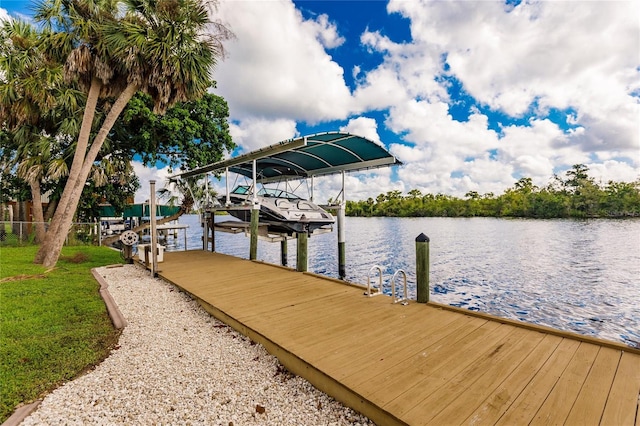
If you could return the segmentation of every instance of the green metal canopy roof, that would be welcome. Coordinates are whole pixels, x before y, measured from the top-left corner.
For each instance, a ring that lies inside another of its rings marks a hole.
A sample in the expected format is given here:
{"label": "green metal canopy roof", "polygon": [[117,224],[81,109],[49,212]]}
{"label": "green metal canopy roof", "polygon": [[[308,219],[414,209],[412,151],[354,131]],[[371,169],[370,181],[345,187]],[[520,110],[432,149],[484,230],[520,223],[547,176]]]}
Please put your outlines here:
{"label": "green metal canopy roof", "polygon": [[[122,217],[126,218],[135,217],[149,217],[149,211],[150,207],[149,204],[132,204],[125,206],[124,210],[122,214],[117,214],[115,208],[109,204],[104,204],[99,206],[100,210],[100,217]],[[179,206],[156,205],[156,215],[164,217],[174,215],[180,210]]]}
{"label": "green metal canopy roof", "polygon": [[256,160],[256,173],[258,182],[265,182],[298,179],[337,173],[357,171],[402,164],[383,147],[364,137],[338,132],[326,132],[288,140],[233,158],[222,161],[174,176],[174,178],[195,176],[209,172],[219,172],[225,169],[248,177],[252,177],[253,160]]}

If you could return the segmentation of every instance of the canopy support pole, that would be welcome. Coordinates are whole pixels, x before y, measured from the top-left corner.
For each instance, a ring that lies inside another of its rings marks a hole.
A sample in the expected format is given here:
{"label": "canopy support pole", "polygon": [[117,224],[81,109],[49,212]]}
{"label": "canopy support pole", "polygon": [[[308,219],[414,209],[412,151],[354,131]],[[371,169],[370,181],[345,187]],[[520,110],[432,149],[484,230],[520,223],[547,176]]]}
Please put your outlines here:
{"label": "canopy support pole", "polygon": [[229,169],[227,166],[225,169],[225,175],[226,195],[226,206],[228,206],[231,204],[230,201],[229,180]]}
{"label": "canopy support pole", "polygon": [[155,193],[155,180],[150,180],[150,222],[151,244],[151,273],[152,277],[157,277],[158,257],[156,216]]}
{"label": "canopy support pole", "polygon": [[257,168],[256,161],[255,158],[252,162],[253,193],[251,216],[250,229],[250,260],[257,260],[258,237],[259,215],[260,209],[260,205],[257,196],[257,181],[256,170]]}
{"label": "canopy support pole", "polygon": [[346,207],[345,196],[345,172],[342,170],[342,196],[339,205],[337,222],[338,232],[338,271],[340,279],[344,280],[346,276],[346,254],[345,219],[345,211]]}

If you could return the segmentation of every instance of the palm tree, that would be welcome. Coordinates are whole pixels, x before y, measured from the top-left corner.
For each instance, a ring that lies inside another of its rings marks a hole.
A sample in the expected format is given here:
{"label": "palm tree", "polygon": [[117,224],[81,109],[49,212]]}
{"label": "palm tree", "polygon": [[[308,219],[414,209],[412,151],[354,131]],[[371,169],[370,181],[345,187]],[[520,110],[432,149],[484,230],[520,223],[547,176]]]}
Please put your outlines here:
{"label": "palm tree", "polygon": [[41,200],[41,182],[46,179],[49,170],[54,171],[51,161],[50,133],[55,130],[54,108],[58,105],[68,105],[68,102],[60,101],[57,97],[62,93],[59,88],[62,76],[62,67],[54,62],[48,61],[38,47],[40,33],[30,24],[19,21],[5,21],[0,31],[0,119],[16,145],[10,168],[16,167],[17,175],[28,183],[31,190],[34,220],[36,224],[36,241],[42,242],[45,235],[44,216]]}
{"label": "palm tree", "polygon": [[[64,63],[65,78],[77,84],[88,95],[69,176],[44,242],[37,253],[35,261],[49,267],[55,265],[68,232],[84,186],[95,160],[116,120],[136,91],[146,92],[153,98],[156,112],[162,112],[176,102],[189,100],[203,95],[211,85],[211,71],[222,51],[222,42],[232,35],[223,25],[210,22],[206,6],[199,0],[44,0],[37,6],[35,18],[50,33],[44,39],[44,50],[55,59]],[[104,118],[101,123],[94,123],[100,100],[104,102]]]}

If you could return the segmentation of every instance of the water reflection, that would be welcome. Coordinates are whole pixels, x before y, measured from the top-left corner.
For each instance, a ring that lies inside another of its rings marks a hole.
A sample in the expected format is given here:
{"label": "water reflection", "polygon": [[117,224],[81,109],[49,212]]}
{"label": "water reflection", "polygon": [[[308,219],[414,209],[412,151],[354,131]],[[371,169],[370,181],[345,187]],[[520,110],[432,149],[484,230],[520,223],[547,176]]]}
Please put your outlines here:
{"label": "water reflection", "polygon": [[[421,232],[430,237],[430,268],[431,300],[510,318],[572,331],[640,346],[640,220],[531,220],[480,218],[346,218],[347,280],[365,284],[369,269],[374,265],[381,265],[388,280],[397,269],[406,270],[409,286],[409,296],[415,299],[415,239]],[[309,242],[309,271],[337,278],[337,234],[333,233],[310,237]],[[219,252],[248,258],[249,239],[240,235],[216,233],[216,247]],[[188,248],[193,249],[202,248],[202,233],[197,216],[182,217],[180,222],[190,224]],[[258,258],[271,263],[280,263],[280,245],[259,241]],[[295,265],[296,241],[291,239],[288,244],[288,265]],[[229,216],[219,216],[216,220],[229,220]],[[178,238],[176,249],[183,249]]]}

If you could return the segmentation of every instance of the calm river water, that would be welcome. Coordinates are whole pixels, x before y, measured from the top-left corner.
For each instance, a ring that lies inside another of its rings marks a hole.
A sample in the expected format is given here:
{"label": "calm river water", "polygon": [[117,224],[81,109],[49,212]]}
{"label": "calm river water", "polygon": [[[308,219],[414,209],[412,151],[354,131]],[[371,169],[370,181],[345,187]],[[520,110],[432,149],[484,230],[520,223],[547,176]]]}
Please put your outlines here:
{"label": "calm river water", "polygon": [[[415,298],[415,238],[422,232],[430,238],[430,272],[431,300],[464,308],[622,342],[640,348],[640,220],[546,220],[471,218],[359,218],[347,217],[346,225],[347,281],[366,284],[369,271],[373,265],[382,266],[387,282],[396,270],[403,269],[407,273],[410,298]],[[337,231],[331,233],[312,236],[309,240],[309,271],[337,278]],[[249,258],[249,238],[241,234],[216,233],[217,252]],[[197,215],[185,215],[179,221],[189,225],[187,249],[202,249],[202,229]],[[259,241],[258,259],[271,263],[280,263],[280,244]],[[289,266],[295,267],[296,241],[291,239],[288,244]],[[168,250],[184,250],[184,238],[180,235]],[[217,216],[216,221],[232,220],[231,216]]]}

